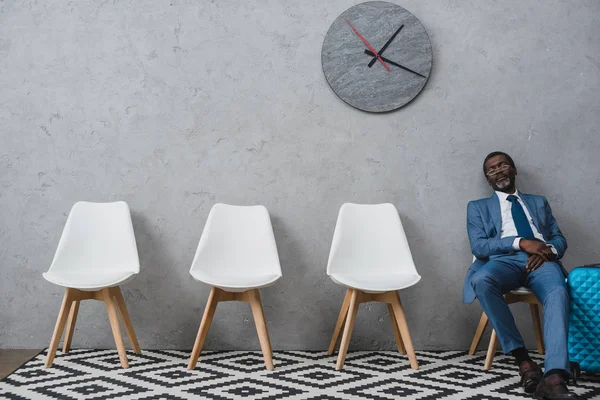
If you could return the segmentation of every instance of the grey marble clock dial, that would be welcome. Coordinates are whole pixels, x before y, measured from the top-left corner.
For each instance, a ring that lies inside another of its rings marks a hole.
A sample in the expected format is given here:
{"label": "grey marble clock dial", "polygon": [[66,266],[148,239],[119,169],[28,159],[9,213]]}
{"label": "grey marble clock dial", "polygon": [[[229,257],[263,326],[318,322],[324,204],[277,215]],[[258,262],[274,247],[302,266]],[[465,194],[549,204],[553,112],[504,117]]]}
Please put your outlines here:
{"label": "grey marble clock dial", "polygon": [[374,1],[359,4],[350,8],[341,14],[332,24],[325,37],[322,48],[322,66],[327,81],[333,90],[343,101],[356,108],[371,112],[386,112],[402,107],[416,97],[426,84],[432,65],[432,49],[428,34],[417,18],[405,9],[395,4],[381,1]]}

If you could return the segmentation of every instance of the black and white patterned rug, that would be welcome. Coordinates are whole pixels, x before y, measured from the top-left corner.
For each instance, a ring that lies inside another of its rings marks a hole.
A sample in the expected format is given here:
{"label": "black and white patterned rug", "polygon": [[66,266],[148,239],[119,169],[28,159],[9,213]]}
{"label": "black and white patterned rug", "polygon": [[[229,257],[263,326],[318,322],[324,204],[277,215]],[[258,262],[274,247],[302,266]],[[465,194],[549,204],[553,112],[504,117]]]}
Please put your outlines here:
{"label": "black and white patterned rug", "polygon": [[[0,399],[66,399],[70,400],[89,399],[100,400],[117,399],[156,400],[205,399],[225,400],[230,399],[310,399],[314,400],[359,399],[383,400],[401,398],[427,400],[450,399],[513,399],[532,398],[523,393],[518,384],[518,373],[511,358],[498,354],[494,361],[494,369],[483,371],[484,351],[473,357],[462,351],[417,351],[420,370],[410,370],[407,357],[395,352],[352,352],[348,354],[344,371],[335,371],[336,356],[327,356],[325,352],[279,351],[274,353],[275,371],[265,370],[261,352],[228,351],[224,352],[203,352],[194,372],[186,369],[190,351],[145,351],[140,355],[128,352],[130,369],[121,369],[116,350],[73,350],[67,354],[58,353],[51,369],[43,368],[46,351],[40,354],[0,382]],[[573,390],[583,399],[600,399],[600,377],[584,374]],[[541,363],[543,358],[535,355],[536,361]]]}

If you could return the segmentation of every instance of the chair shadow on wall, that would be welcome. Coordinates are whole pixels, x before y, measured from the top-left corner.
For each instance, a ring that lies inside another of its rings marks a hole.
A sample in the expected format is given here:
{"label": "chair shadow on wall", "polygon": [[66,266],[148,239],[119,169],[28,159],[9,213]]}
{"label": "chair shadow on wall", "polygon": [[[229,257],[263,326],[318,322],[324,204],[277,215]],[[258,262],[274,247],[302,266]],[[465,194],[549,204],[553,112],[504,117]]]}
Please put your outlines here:
{"label": "chair shadow on wall", "polygon": [[[293,340],[296,323],[305,323],[297,319],[289,320],[289,316],[293,315],[291,311],[295,304],[306,305],[302,297],[307,294],[303,277],[307,275],[309,262],[304,256],[304,249],[298,243],[301,238],[293,226],[286,224],[285,220],[274,214],[270,214],[279,255],[282,274],[281,280],[275,285],[266,289],[264,293],[264,303],[267,319],[274,328],[271,332],[274,347],[288,347],[285,343],[292,340],[297,349],[303,348],[304,343],[300,340]],[[309,308],[302,307],[305,311]]]}
{"label": "chair shadow on wall", "polygon": [[[430,239],[425,232],[419,219],[399,212],[415,265],[422,278],[418,284],[402,291],[406,304],[405,308],[415,343],[415,347],[424,350],[447,348],[440,345],[429,345],[429,338],[434,338],[438,335],[442,334],[447,337],[453,335],[452,326],[453,319],[443,310],[448,304],[453,310],[462,307],[462,286],[456,291],[456,295],[438,292],[452,286],[452,280],[449,281],[448,271],[434,252],[429,251],[426,243]],[[462,285],[464,275],[452,278],[456,280],[457,284]],[[458,325],[459,337],[463,335],[465,325]]]}
{"label": "chair shadow on wall", "polygon": [[[179,265],[163,246],[163,241],[156,229],[156,224],[149,215],[138,211],[132,211],[132,219],[136,237],[141,267],[141,272],[136,280],[124,287],[124,297],[133,310],[132,315],[142,318],[134,325],[139,327],[140,339],[141,343],[148,343],[159,337],[169,341],[165,344],[160,342],[160,348],[181,348],[181,341],[186,338],[189,329],[189,340],[184,343],[192,343],[196,328],[196,319],[189,318],[182,330],[180,324],[167,325],[154,323],[164,318],[167,309],[186,310],[182,305],[189,304],[195,304],[196,298],[190,291],[186,289],[186,284],[190,284],[186,266]],[[163,290],[170,290],[174,285],[177,292],[169,291],[167,296]],[[159,343],[155,342],[146,347],[155,347]],[[193,249],[191,255],[185,259],[193,257]],[[203,310],[198,306],[200,314]],[[170,329],[165,333],[164,328]]]}

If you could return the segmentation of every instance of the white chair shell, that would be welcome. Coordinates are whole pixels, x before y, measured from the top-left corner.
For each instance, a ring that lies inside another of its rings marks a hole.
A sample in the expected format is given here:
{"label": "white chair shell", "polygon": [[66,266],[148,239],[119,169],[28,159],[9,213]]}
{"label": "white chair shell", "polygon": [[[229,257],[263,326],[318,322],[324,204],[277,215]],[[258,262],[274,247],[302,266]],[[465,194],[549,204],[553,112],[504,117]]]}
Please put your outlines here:
{"label": "white chair shell", "polygon": [[344,328],[336,368],[342,370],[359,304],[364,302],[377,301],[387,303],[399,352],[408,356],[412,369],[419,369],[404,311],[397,291],[415,285],[421,278],[416,269],[405,233],[397,210],[393,204],[361,204],[345,203],[340,209],[333,237],[327,268],[327,273],[334,282],[348,288],[327,354],[333,354],[343,326]]}
{"label": "white chair shell", "polygon": [[73,206],[68,217],[53,260],[48,271],[43,273],[43,277],[50,282],[65,288],[65,293],[48,351],[45,366],[51,367],[66,324],[63,352],[69,352],[81,300],[99,300],[105,303],[122,367],[128,369],[128,361],[119,323],[118,314],[120,314],[133,349],[137,353],[142,353],[119,286],[132,280],[140,272],[140,266],[129,206],[124,202],[99,203],[80,201]]}
{"label": "white chair shell", "polygon": [[268,211],[264,206],[237,206],[218,203],[212,206],[190,269],[191,277],[212,287],[188,364],[188,369],[194,370],[218,303],[222,301],[242,301],[250,304],[254,318],[260,344],[267,369],[273,370],[272,349],[258,289],[274,284],[282,275],[275,239]]}

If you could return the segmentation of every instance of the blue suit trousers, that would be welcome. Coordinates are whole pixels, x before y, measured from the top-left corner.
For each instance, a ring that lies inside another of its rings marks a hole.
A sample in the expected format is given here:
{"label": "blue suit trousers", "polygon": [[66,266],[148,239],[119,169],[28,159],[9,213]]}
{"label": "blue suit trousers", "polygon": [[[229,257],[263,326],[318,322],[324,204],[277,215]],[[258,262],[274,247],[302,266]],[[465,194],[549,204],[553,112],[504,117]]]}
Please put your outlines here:
{"label": "blue suit trousers", "polygon": [[505,354],[524,346],[523,340],[517,328],[512,314],[502,295],[522,286],[529,287],[543,305],[544,319],[544,338],[546,350],[545,361],[545,370],[560,369],[570,372],[568,357],[568,319],[569,299],[564,276],[560,265],[554,262],[547,262],[534,271],[528,273],[525,268],[529,256],[524,251],[516,253],[491,257],[472,277],[471,284],[482,307],[496,332]]}

